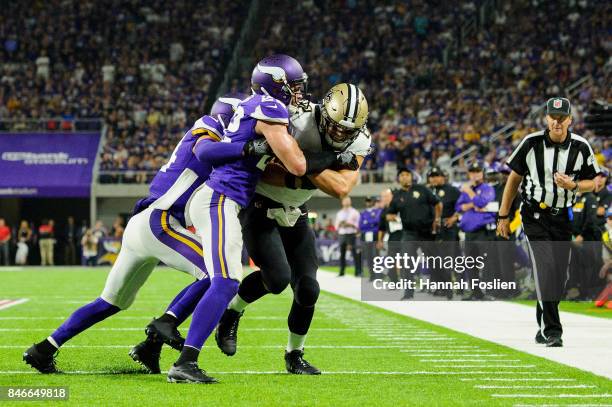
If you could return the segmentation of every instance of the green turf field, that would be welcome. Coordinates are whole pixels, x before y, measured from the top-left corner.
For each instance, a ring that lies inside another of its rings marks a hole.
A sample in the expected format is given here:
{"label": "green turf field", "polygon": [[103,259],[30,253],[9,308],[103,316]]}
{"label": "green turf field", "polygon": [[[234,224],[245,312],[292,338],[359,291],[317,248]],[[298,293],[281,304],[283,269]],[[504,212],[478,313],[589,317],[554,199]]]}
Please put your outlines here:
{"label": "green turf field", "polygon": [[[81,405],[195,405],[236,406],[240,405],[325,406],[399,406],[556,404],[610,404],[612,381],[504,347],[326,293],[322,293],[306,348],[307,359],[325,372],[319,377],[292,376],[284,372],[283,348],[286,343],[286,317],[290,304],[290,295],[270,296],[250,307],[241,323],[238,354],[231,358],[222,355],[211,340],[201,354],[200,365],[222,382],[218,385],[193,385],[167,384],[165,375],[147,375],[126,355],[131,346],[144,338],[143,329],[152,316],[159,315],[175,293],[191,280],[174,271],[161,270],[154,272],[131,309],[103,322],[69,342],[60,352],[57,365],[68,374],[48,376],[38,375],[21,361],[21,353],[31,344],[44,338],[76,308],[99,295],[107,270],[45,269],[0,272],[0,298],[29,298],[28,302],[0,311],[0,385],[69,385],[70,402]],[[162,369],[166,371],[179,353],[168,348],[162,352]],[[562,393],[569,397],[557,398]]]}

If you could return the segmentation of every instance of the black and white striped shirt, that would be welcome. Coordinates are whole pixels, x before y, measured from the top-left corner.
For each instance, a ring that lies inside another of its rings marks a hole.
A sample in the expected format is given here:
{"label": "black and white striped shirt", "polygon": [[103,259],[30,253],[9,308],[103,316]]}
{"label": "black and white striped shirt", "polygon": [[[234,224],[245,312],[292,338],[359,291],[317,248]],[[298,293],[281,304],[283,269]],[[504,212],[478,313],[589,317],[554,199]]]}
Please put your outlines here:
{"label": "black and white striped shirt", "polygon": [[572,206],[576,197],[574,192],[557,186],[552,175],[556,172],[567,174],[575,181],[594,178],[600,170],[597,163],[592,149],[587,140],[577,134],[571,133],[563,143],[556,143],[551,140],[547,130],[532,133],[526,136],[508,159],[507,164],[514,171],[523,177],[522,188],[523,200],[546,204],[547,207],[564,208]]}

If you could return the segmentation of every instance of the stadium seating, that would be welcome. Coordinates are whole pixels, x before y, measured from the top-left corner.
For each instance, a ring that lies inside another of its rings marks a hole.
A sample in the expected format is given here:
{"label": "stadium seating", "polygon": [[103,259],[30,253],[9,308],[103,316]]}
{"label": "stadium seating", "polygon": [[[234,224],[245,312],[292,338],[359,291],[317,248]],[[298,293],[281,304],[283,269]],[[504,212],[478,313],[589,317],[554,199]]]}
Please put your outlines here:
{"label": "stadium seating", "polygon": [[[422,173],[433,161],[449,169],[452,158],[474,146],[470,153],[452,163],[460,168],[477,157],[490,164],[502,158],[524,134],[542,125],[534,113],[548,96],[563,94],[568,86],[582,78],[589,79],[572,94],[576,114],[573,130],[590,138],[593,134],[584,127],[584,111],[594,99],[612,100],[611,75],[604,70],[610,50],[610,2],[577,1],[564,3],[519,0],[498,3],[499,9],[487,20],[481,12],[482,1],[445,2],[441,1],[315,1],[291,2],[273,0],[266,2],[255,43],[249,56],[252,62],[266,54],[286,52],[301,60],[310,78],[310,88],[315,100],[336,81],[354,81],[365,91],[371,106],[370,122],[375,148],[365,165],[370,171],[363,180],[393,180],[396,166],[408,166]],[[100,161],[101,182],[141,183],[150,180],[151,174],[167,159],[186,127],[203,113],[219,85],[248,9],[243,2],[149,2],[143,7],[92,1],[68,2],[56,0],[30,6],[27,2],[11,2],[7,7],[10,24],[3,24],[0,73],[0,122],[1,130],[23,129],[27,119],[60,118],[46,123],[47,130],[71,129],[74,118],[103,118],[108,130]],[[490,136],[510,122],[516,124],[510,138],[488,143]],[[611,161],[609,140],[591,140],[605,162]],[[230,83],[234,90],[247,90],[250,71],[246,70]],[[461,36],[462,28],[473,20],[480,22],[472,35]]]}

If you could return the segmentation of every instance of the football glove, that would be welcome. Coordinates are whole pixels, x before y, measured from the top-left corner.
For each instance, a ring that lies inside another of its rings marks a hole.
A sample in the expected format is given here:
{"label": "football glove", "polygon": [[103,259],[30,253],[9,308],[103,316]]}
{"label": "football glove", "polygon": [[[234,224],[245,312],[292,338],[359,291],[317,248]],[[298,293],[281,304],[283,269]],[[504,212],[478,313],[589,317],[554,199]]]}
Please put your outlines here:
{"label": "football glove", "polygon": [[345,151],[338,154],[336,158],[336,166],[345,169],[353,170],[354,171],[359,169],[359,166],[356,155],[352,152],[348,151]]}
{"label": "football glove", "polygon": [[254,140],[251,140],[246,143],[243,149],[244,156],[256,156],[271,155],[272,151],[266,139],[258,139]]}

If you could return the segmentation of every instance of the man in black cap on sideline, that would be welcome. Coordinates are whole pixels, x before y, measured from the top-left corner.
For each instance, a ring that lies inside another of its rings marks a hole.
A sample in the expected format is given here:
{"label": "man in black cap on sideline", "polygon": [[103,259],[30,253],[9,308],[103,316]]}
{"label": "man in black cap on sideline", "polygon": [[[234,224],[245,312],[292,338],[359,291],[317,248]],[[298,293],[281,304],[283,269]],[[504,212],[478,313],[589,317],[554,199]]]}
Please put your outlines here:
{"label": "man in black cap on sideline", "polygon": [[[435,237],[437,241],[442,242],[439,247],[441,256],[455,256],[460,253],[458,220],[459,216],[455,209],[455,205],[461,193],[458,189],[447,182],[447,177],[443,170],[434,165],[428,172],[427,176],[429,187],[442,203],[442,224],[439,232]],[[452,270],[435,268],[432,272],[432,279],[436,281],[447,282],[452,280]],[[452,290],[436,290],[433,295],[446,295],[448,299],[452,299],[453,294]]]}
{"label": "man in black cap on sideline", "polygon": [[[397,252],[399,242],[401,242],[403,233],[401,219],[397,217],[395,221],[388,221],[386,217],[389,212],[389,207],[393,199],[394,194],[398,190],[384,189],[380,195],[380,205],[382,209],[379,221],[379,226],[377,236],[376,249],[381,252],[384,248],[384,243],[386,239],[389,242],[387,255],[393,257]],[[399,281],[399,275],[397,269],[388,270],[388,277],[390,281],[395,282]]]}
{"label": "man in black cap on sideline", "polygon": [[596,184],[593,180],[600,170],[591,147],[586,139],[569,131],[572,120],[570,100],[560,97],[548,99],[546,106],[546,129],[526,135],[506,162],[512,170],[507,182],[498,216],[497,234],[508,239],[510,207],[521,184],[522,188],[521,198],[523,202],[521,216],[524,230],[528,239],[538,300],[536,308],[536,316],[539,327],[535,341],[550,347],[563,347],[562,330],[558,309],[559,302],[563,297],[566,283],[570,241],[572,236],[572,228],[569,218],[569,210],[576,200],[576,193],[594,191]]}
{"label": "man in black cap on sideline", "polygon": [[[403,231],[402,241],[414,243],[408,245],[408,255],[416,256],[419,242],[433,241],[441,226],[441,218],[443,205],[433,192],[424,185],[413,184],[413,174],[408,168],[401,168],[398,172],[398,179],[400,188],[394,195],[386,216],[387,221],[393,222],[400,218],[402,223]],[[402,299],[409,299],[414,297],[414,290],[407,289]],[[403,278],[412,280],[412,273],[404,273]]]}

